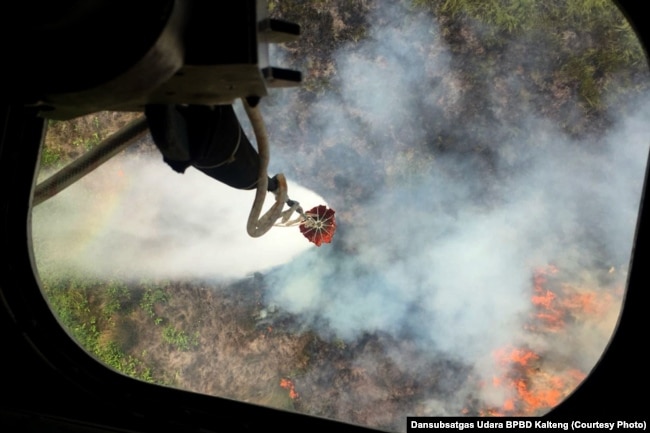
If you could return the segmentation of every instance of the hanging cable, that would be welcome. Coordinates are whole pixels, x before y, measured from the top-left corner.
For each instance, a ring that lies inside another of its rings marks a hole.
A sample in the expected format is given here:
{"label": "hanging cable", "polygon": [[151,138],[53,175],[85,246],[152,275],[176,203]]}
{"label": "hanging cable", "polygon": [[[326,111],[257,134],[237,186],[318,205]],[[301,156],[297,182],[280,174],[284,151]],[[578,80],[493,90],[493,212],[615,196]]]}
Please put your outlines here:
{"label": "hanging cable", "polygon": [[288,198],[286,178],[282,173],[276,175],[278,183],[278,189],[274,191],[275,197],[275,203],[265,214],[261,216],[262,210],[267,193],[268,183],[268,175],[267,171],[270,158],[270,154],[268,142],[268,138],[261,113],[257,105],[253,106],[243,97],[242,100],[246,113],[253,128],[257,144],[260,161],[260,167],[259,171],[255,198],[249,216],[247,224],[247,232],[252,237],[259,237],[265,234],[283,214],[283,207]]}

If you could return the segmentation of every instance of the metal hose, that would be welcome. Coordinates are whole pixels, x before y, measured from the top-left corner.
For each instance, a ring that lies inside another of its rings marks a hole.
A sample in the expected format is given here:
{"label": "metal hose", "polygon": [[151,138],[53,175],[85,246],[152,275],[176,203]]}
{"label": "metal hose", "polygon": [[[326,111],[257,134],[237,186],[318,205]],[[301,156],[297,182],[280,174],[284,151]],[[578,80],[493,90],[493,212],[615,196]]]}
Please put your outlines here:
{"label": "metal hose", "polygon": [[267,193],[268,181],[268,175],[267,170],[270,158],[268,138],[262,117],[258,106],[251,106],[246,99],[242,98],[244,107],[254,132],[258,148],[258,152],[260,160],[260,165],[255,198],[249,216],[247,224],[247,232],[252,237],[259,237],[265,234],[275,223],[282,215],[284,203],[288,200],[286,177],[281,173],[277,175],[278,187],[275,193],[275,203],[265,214],[260,217]]}

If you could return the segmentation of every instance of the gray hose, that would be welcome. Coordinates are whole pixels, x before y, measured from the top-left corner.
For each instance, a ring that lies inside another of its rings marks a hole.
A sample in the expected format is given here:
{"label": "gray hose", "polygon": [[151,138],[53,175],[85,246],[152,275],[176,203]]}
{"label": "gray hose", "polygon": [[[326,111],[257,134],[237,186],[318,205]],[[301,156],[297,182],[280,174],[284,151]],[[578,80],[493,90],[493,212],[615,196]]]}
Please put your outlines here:
{"label": "gray hose", "polygon": [[242,98],[244,107],[255,134],[260,160],[260,166],[257,184],[256,195],[249,216],[247,224],[247,232],[252,237],[259,237],[265,234],[275,223],[282,215],[284,203],[288,200],[287,191],[287,185],[285,176],[281,173],[276,176],[278,181],[278,189],[274,192],[276,200],[274,204],[264,215],[260,217],[267,193],[268,181],[268,175],[267,171],[270,157],[268,138],[262,117],[258,107],[252,107],[246,100]]}

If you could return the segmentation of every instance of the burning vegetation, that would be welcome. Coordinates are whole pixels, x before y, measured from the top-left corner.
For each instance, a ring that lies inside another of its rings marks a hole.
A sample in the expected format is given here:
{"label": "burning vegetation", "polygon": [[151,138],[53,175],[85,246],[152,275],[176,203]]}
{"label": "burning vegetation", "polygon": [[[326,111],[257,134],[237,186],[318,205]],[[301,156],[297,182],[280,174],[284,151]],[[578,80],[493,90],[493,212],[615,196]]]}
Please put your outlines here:
{"label": "burning vegetation", "polygon": [[[558,360],[553,341],[557,344],[562,344],[564,339],[575,333],[575,327],[589,326],[608,318],[617,311],[621,301],[616,294],[621,294],[622,280],[612,283],[612,278],[605,278],[600,285],[589,288],[580,288],[568,282],[556,266],[550,265],[533,271],[531,300],[532,310],[529,320],[523,325],[531,342],[515,346],[504,347],[494,351],[493,356],[496,367],[492,382],[482,384],[503,396],[501,407],[489,407],[477,410],[480,415],[497,416],[537,416],[545,413],[557,405],[572,392],[587,377],[588,372],[576,367],[573,362],[568,362],[567,357]],[[609,333],[613,332],[615,324],[609,323]],[[614,272],[610,269],[609,274]]]}
{"label": "burning vegetation", "polygon": [[290,379],[286,378],[282,378],[280,381],[280,387],[284,389],[288,390],[289,396],[292,400],[294,400],[298,398],[298,393],[295,389],[295,385],[294,384]]}

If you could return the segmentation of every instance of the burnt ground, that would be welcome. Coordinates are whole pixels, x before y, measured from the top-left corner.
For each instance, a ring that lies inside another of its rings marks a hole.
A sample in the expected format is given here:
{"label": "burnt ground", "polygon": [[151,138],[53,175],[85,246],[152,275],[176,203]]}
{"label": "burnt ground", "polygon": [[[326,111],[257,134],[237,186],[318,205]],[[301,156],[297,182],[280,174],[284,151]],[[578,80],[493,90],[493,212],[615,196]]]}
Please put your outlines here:
{"label": "burnt ground", "polygon": [[[422,410],[419,406],[428,398],[443,398],[466,381],[470,369],[450,359],[425,353],[411,344],[380,333],[369,333],[351,342],[325,337],[307,329],[301,330],[298,319],[275,306],[263,305],[264,278],[258,275],[229,286],[212,283],[170,283],[161,287],[166,296],[160,296],[151,309],[143,308],[143,294],[147,289],[140,285],[131,288],[140,305],[114,314],[111,325],[105,331],[111,339],[121,344],[121,349],[151,368],[154,382],[187,390],[288,410],[292,410],[390,430],[402,430],[403,419],[398,414],[415,414]],[[178,331],[175,338],[168,335],[170,326]],[[427,371],[426,377],[415,372]]]}

